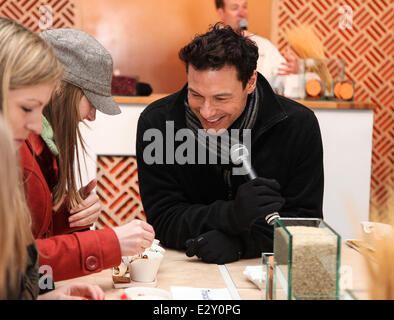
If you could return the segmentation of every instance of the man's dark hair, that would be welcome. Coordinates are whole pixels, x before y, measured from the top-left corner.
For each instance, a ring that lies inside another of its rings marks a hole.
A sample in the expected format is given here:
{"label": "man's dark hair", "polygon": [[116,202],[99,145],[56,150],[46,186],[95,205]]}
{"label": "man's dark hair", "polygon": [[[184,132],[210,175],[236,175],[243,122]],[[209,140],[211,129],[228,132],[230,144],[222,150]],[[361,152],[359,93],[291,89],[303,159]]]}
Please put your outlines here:
{"label": "man's dark hair", "polygon": [[258,57],[258,48],[253,41],[245,37],[239,32],[235,31],[229,26],[224,26],[223,23],[216,23],[213,27],[211,26],[208,32],[202,35],[198,35],[187,45],[180,50],[179,54],[179,58],[185,63],[187,72],[190,63],[196,70],[201,71],[211,69],[218,70],[226,66],[233,66],[237,69],[238,80],[242,82],[244,88],[256,69]]}
{"label": "man's dark hair", "polygon": [[224,0],[215,0],[216,9],[223,8],[224,8]]}

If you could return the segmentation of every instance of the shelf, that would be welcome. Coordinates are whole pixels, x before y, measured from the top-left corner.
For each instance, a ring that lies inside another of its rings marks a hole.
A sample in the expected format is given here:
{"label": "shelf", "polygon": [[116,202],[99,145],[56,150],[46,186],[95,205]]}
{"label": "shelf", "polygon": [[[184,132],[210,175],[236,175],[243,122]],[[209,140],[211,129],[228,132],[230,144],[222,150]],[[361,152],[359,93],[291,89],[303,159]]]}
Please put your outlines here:
{"label": "shelf", "polygon": [[[337,101],[333,101],[321,100],[317,101],[307,100],[300,100],[296,99],[294,100],[312,109],[361,109],[372,110],[376,107],[373,103],[352,101],[354,102]],[[153,102],[157,100],[167,96],[169,94],[153,94],[149,96],[114,96],[114,100],[119,104],[129,104],[148,105]]]}

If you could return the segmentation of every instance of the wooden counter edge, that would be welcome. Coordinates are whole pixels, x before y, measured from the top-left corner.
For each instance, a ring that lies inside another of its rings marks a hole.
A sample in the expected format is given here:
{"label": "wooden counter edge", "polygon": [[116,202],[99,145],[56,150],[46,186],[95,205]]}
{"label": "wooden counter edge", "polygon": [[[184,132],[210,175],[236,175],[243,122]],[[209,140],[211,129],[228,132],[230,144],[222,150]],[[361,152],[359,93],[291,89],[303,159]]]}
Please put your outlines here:
{"label": "wooden counter edge", "polygon": [[310,100],[304,100],[294,99],[295,101],[308,107],[308,108],[315,109],[350,109],[369,110],[373,110],[376,106],[375,104],[366,102],[362,102],[352,101],[348,102],[344,101],[334,101],[320,100],[316,101]]}
{"label": "wooden counter edge", "polygon": [[[352,101],[354,102],[336,101],[328,101],[322,100],[316,101],[300,100],[296,99],[294,100],[310,108],[315,109],[357,109],[372,110],[377,106],[372,103]],[[119,104],[133,104],[148,105],[153,102],[157,100],[167,96],[169,94],[153,94],[149,96],[114,96],[115,102]]]}
{"label": "wooden counter edge", "polygon": [[114,99],[116,103],[121,104],[136,104],[147,105],[168,95],[164,94],[152,94],[149,96],[113,96]]}

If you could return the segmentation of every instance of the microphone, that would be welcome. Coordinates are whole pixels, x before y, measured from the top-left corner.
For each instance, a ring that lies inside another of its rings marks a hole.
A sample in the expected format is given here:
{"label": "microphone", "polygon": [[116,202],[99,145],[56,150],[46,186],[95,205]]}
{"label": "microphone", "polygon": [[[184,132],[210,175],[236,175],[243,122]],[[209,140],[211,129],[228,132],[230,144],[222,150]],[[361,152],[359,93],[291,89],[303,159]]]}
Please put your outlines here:
{"label": "microphone", "polygon": [[230,152],[230,154],[232,162],[236,165],[242,164],[243,167],[247,173],[248,179],[252,180],[258,177],[251,165],[248,158],[249,158],[249,152],[245,145],[241,144],[235,144],[231,147]]}
{"label": "microphone", "polygon": [[[257,178],[257,174],[256,173],[252,167],[250,162],[249,159],[249,152],[246,146],[242,144],[235,144],[230,148],[230,153],[231,161],[236,165],[242,164],[243,167],[247,173],[247,177],[251,180]],[[264,217],[268,225],[273,225],[276,218],[280,218],[280,216],[278,212],[274,212]]]}
{"label": "microphone", "polygon": [[247,30],[248,25],[248,21],[244,18],[242,18],[239,23],[239,26],[241,30]]}

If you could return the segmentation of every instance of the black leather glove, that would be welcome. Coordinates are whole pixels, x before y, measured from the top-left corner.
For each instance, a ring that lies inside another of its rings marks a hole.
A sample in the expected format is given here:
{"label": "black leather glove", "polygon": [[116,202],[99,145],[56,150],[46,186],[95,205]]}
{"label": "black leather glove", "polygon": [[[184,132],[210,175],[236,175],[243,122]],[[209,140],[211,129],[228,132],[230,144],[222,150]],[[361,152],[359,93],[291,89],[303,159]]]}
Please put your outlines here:
{"label": "black leather glove", "polygon": [[280,187],[279,183],[275,180],[258,177],[243,184],[238,188],[236,197],[234,203],[234,209],[233,214],[236,227],[240,231],[247,229],[258,219],[263,219],[268,215],[281,209],[285,202],[279,191]]}
{"label": "black leather glove", "polygon": [[187,249],[186,254],[189,258],[195,255],[200,258],[205,262],[210,263],[223,264],[239,260],[242,254],[241,249],[241,244],[239,239],[234,237],[230,237],[220,231],[216,230],[212,230],[201,235],[196,238],[187,240],[185,245]]}

